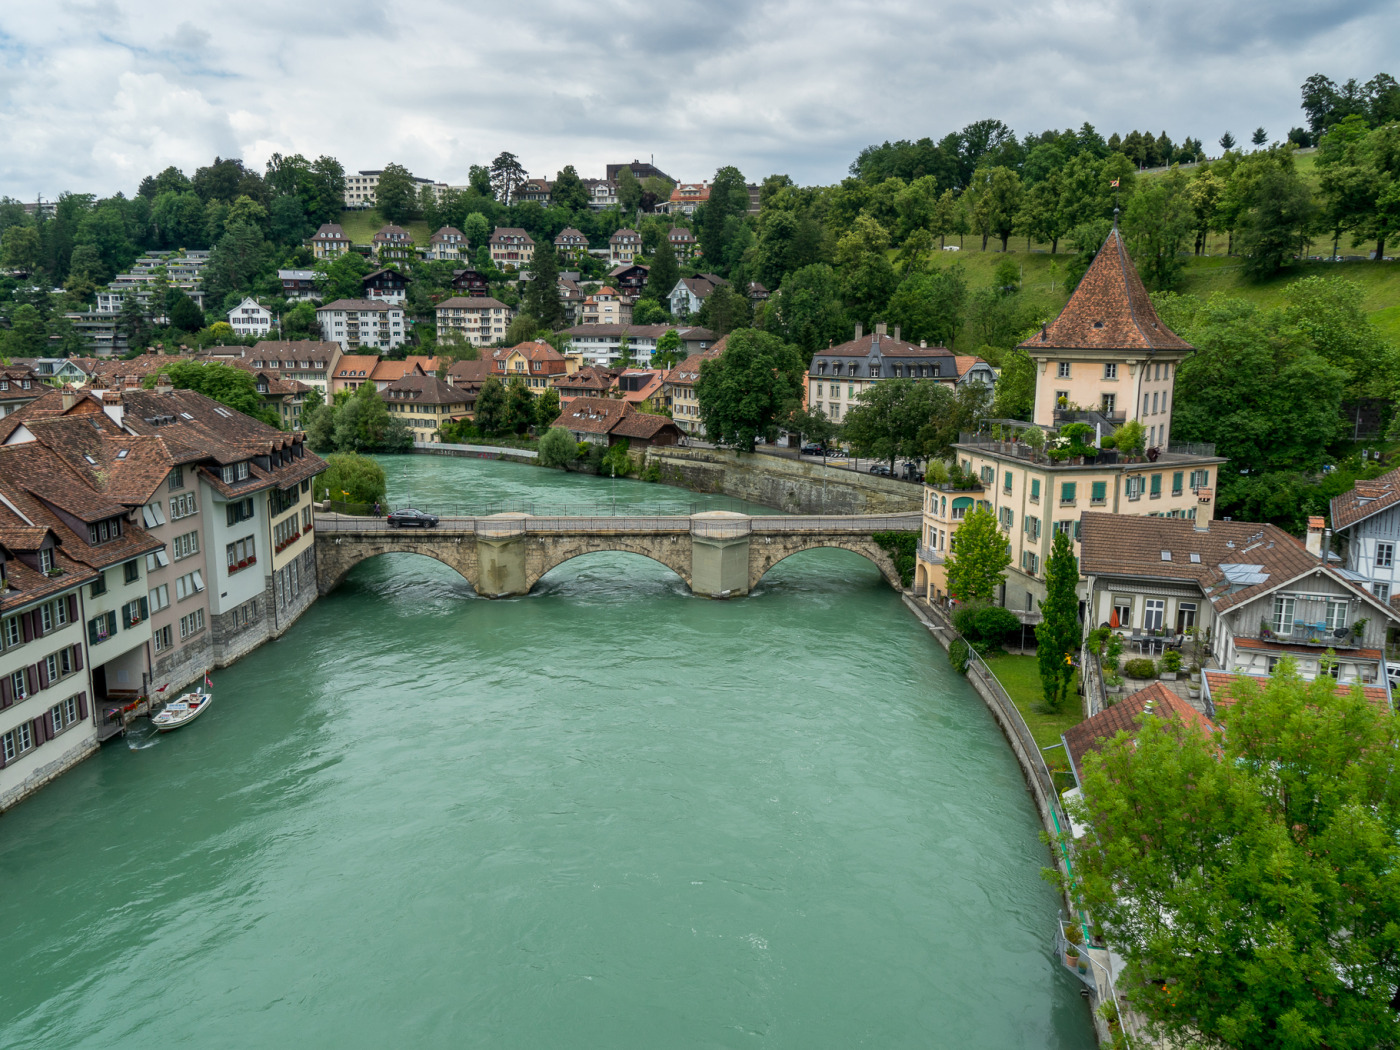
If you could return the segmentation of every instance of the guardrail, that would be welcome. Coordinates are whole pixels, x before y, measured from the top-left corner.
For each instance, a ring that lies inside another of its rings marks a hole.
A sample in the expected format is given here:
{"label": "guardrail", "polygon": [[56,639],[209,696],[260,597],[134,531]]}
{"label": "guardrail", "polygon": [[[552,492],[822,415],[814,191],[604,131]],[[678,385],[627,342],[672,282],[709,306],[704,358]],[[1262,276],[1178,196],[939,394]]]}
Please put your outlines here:
{"label": "guardrail", "polygon": [[[921,523],[920,515],[822,516],[789,517],[767,516],[724,518],[683,515],[529,515],[516,512],[519,516],[441,516],[436,531],[483,533],[497,536],[530,533],[584,532],[601,533],[690,533],[703,536],[726,537],[756,533],[775,534],[806,533],[843,533],[862,535],[883,531],[916,531]],[[316,531],[327,535],[399,531],[383,517],[339,515],[319,515],[314,519]]]}
{"label": "guardrail", "polygon": [[915,513],[892,515],[807,516],[757,517],[753,519],[753,531],[757,533],[821,532],[844,532],[861,533],[881,531],[918,531],[922,525],[921,513]]}

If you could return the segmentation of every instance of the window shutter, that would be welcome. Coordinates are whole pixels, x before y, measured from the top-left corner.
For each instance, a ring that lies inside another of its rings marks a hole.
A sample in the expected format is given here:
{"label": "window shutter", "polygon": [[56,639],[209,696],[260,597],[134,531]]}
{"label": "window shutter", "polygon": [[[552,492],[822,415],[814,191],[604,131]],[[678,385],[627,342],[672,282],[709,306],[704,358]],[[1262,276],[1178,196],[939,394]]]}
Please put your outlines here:
{"label": "window shutter", "polygon": [[34,635],[33,630],[32,617],[32,613],[25,613],[20,616],[24,643],[31,641]]}
{"label": "window shutter", "polygon": [[31,665],[25,669],[26,675],[27,690],[30,696],[37,692],[37,665]]}
{"label": "window shutter", "polygon": [[71,594],[67,596],[68,610],[68,618],[70,622],[76,622],[78,614],[76,594]]}
{"label": "window shutter", "polygon": [[77,699],[79,715],[79,719],[86,720],[88,716],[88,712],[86,692],[79,693]]}
{"label": "window shutter", "polygon": [[30,613],[32,621],[32,629],[33,637],[37,639],[42,637],[44,633],[43,628],[43,621],[41,612],[38,609]]}
{"label": "window shutter", "polygon": [[6,708],[12,704],[13,700],[11,689],[10,677],[7,675],[0,679],[0,709]]}
{"label": "window shutter", "polygon": [[148,598],[143,597],[139,599],[140,613],[141,617],[143,620],[147,618],[149,614]]}
{"label": "window shutter", "polygon": [[80,643],[72,646],[74,670],[81,671],[83,668],[83,648]]}
{"label": "window shutter", "polygon": [[97,622],[97,618],[95,617],[88,622],[89,644],[94,645],[98,644]]}
{"label": "window shutter", "polygon": [[49,679],[47,669],[47,660],[40,662],[33,666],[37,667],[39,688],[44,690],[49,684]]}
{"label": "window shutter", "polygon": [[117,630],[116,615],[115,611],[106,613],[108,632],[109,637],[115,635]]}

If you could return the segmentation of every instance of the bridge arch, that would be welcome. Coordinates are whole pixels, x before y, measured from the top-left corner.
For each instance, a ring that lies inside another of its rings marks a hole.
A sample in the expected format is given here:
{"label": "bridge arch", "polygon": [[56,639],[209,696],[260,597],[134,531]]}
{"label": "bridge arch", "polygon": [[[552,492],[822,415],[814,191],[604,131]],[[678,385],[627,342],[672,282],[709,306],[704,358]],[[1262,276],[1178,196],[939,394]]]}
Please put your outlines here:
{"label": "bridge arch", "polygon": [[795,554],[818,549],[841,549],[860,555],[872,563],[895,590],[902,591],[903,586],[898,573],[890,556],[872,540],[856,536],[826,537],[788,536],[767,537],[755,535],[751,538],[749,587],[754,588],[773,567]]}
{"label": "bridge arch", "polygon": [[318,592],[323,595],[328,594],[341,584],[351,571],[361,564],[384,555],[405,554],[424,556],[447,566],[455,571],[476,591],[478,575],[475,547],[471,544],[450,542],[444,543],[426,540],[416,543],[396,535],[381,542],[323,542],[319,536],[316,544],[317,576]]}
{"label": "bridge arch", "polygon": [[550,571],[580,556],[598,553],[625,553],[639,555],[676,573],[689,588],[692,584],[690,543],[688,535],[679,534],[673,537],[649,537],[633,539],[620,535],[561,537],[530,552],[527,558],[526,584],[531,589]]}

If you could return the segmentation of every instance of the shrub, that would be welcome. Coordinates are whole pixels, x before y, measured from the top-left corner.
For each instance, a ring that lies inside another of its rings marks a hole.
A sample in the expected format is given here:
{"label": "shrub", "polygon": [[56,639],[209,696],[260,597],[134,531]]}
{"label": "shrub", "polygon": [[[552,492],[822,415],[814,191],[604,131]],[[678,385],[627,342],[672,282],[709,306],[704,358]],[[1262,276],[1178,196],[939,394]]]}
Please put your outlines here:
{"label": "shrub", "polygon": [[1000,645],[1007,636],[1019,630],[1021,625],[1019,620],[1014,613],[1000,606],[986,606],[978,610],[975,621],[978,637],[991,645]]}
{"label": "shrub", "polygon": [[969,646],[962,639],[958,638],[953,640],[948,649],[948,657],[951,664],[956,671],[961,674],[965,673],[970,656]]}
{"label": "shrub", "polygon": [[610,446],[602,457],[600,464],[600,473],[619,476],[626,476],[633,472],[635,466],[628,452],[630,444],[629,439],[623,438],[616,443]]}
{"label": "shrub", "polygon": [[1102,657],[1110,635],[1112,634],[1111,629],[1102,626],[1091,631],[1088,636],[1088,645],[1091,652]]}
{"label": "shrub", "polygon": [[961,635],[966,638],[978,637],[977,617],[982,607],[977,604],[966,604],[959,607],[954,613],[952,618],[954,629]]}
{"label": "shrub", "polygon": [[918,531],[882,531],[872,533],[872,539],[883,550],[889,554],[900,577],[902,585],[907,588],[912,583],[916,566],[916,552],[919,535]]}
{"label": "shrub", "polygon": [[929,484],[946,484],[949,480],[949,470],[947,464],[940,460],[935,459],[930,461],[926,472],[925,481]]}
{"label": "shrub", "polygon": [[1176,650],[1167,650],[1163,655],[1161,662],[1161,666],[1162,670],[1172,673],[1180,672],[1182,664],[1182,658],[1180,653]]}
{"label": "shrub", "polygon": [[1156,664],[1151,658],[1136,658],[1127,661],[1124,667],[1124,673],[1127,677],[1137,679],[1151,679],[1156,677]]}
{"label": "shrub", "polygon": [[561,427],[556,427],[550,429],[539,442],[539,461],[542,466],[566,468],[578,457],[578,446],[569,431]]}

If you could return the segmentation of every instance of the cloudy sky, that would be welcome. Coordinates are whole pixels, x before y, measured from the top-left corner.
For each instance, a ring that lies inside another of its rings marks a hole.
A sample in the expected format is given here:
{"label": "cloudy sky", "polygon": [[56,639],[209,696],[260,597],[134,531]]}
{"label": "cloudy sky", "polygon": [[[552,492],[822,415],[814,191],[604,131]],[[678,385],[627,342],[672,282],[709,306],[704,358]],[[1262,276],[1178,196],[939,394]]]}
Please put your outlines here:
{"label": "cloudy sky", "polygon": [[132,192],[142,176],[174,163],[189,173],[216,155],[239,156],[259,168],[273,152],[335,155],[349,171],[401,162],[416,174],[455,183],[505,149],[517,154],[531,174],[550,177],[565,163],[598,177],[607,162],[650,158],[674,177],[697,180],[732,162],[753,180],[782,171],[805,183],[837,181],[861,146],[886,139],[936,137],[982,117],[999,117],[1021,133],[1091,122],[1105,134],[1137,127],[1214,142],[1226,128],[1242,140],[1260,124],[1278,139],[1301,122],[1298,87],[1314,71],[1341,80],[1400,70],[1393,44],[1400,39],[1400,5],[1391,0],[1038,0],[1002,5],[979,0],[593,0],[476,0],[278,0],[91,0],[8,0],[0,5],[0,195]]}

